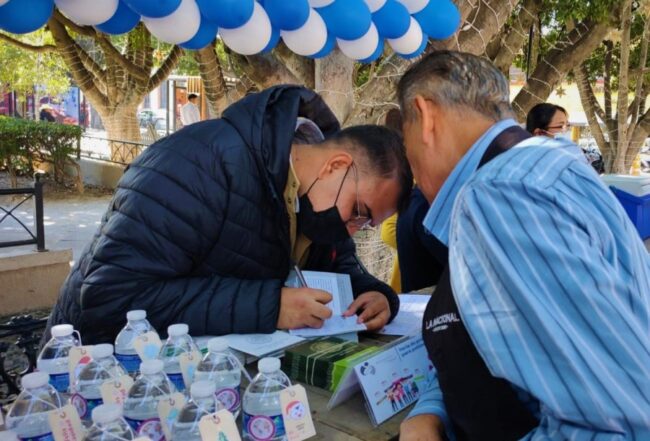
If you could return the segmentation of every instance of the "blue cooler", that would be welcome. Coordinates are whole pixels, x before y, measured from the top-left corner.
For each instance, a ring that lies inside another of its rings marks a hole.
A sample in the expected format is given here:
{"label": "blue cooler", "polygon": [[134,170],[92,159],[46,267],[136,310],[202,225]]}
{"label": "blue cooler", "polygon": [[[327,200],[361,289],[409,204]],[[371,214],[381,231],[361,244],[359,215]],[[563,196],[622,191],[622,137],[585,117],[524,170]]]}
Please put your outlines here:
{"label": "blue cooler", "polygon": [[604,175],[602,177],[604,182],[609,185],[615,195],[622,205],[638,231],[643,240],[650,238],[650,175],[635,176],[619,175]]}

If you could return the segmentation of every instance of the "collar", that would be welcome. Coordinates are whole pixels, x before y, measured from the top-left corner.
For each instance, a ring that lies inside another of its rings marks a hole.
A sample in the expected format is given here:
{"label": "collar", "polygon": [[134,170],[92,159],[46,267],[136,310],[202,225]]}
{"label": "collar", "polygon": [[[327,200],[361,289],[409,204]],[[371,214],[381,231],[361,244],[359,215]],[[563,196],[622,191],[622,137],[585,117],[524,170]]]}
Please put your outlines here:
{"label": "collar", "polygon": [[512,119],[506,119],[498,122],[489,128],[472,146],[456,165],[436,196],[423,221],[424,227],[444,244],[448,246],[451,215],[452,209],[456,198],[461,189],[477,169],[481,159],[492,142],[502,131],[518,124]]}

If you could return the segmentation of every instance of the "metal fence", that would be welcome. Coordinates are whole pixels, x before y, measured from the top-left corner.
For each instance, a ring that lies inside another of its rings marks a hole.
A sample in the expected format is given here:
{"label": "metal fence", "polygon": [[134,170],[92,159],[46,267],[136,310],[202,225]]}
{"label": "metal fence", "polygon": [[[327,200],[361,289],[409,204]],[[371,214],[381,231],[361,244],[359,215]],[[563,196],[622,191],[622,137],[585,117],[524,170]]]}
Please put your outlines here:
{"label": "metal fence", "polygon": [[[38,251],[46,251],[45,246],[45,239],[43,215],[43,184],[40,179],[42,174],[38,173],[34,175],[34,184],[33,188],[0,189],[0,196],[22,196],[22,198],[9,207],[0,206],[0,224],[7,219],[12,219],[20,225],[30,238],[19,240],[0,241],[0,248],[28,245],[35,244]],[[34,212],[35,233],[20,219],[15,214],[16,210],[30,200],[34,200],[35,214]]]}
{"label": "metal fence", "polygon": [[127,165],[133,161],[141,152],[150,145],[146,142],[140,142],[125,140],[116,140],[90,134],[84,134],[81,139],[80,156],[92,159]]}

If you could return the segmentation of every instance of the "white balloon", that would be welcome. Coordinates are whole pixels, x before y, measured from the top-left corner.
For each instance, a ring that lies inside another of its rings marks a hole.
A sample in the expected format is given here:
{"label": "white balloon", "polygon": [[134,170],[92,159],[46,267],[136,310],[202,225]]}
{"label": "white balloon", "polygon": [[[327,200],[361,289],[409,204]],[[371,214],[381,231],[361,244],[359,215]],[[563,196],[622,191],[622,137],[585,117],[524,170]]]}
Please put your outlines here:
{"label": "white balloon", "polygon": [[340,49],[347,57],[357,60],[362,60],[371,56],[375,51],[379,43],[379,34],[373,22],[370,27],[370,28],[366,34],[360,38],[355,40],[349,40],[337,39],[337,42]]}
{"label": "white balloon", "polygon": [[230,29],[220,28],[219,34],[227,46],[234,51],[243,55],[252,55],[260,52],[267,46],[270,41],[272,33],[272,29],[270,20],[266,12],[260,4],[256,1],[254,5],[253,13],[249,21],[239,28]]}
{"label": "white balloon", "polygon": [[324,7],[329,5],[333,3],[335,0],[308,0],[311,7],[316,8]]}
{"label": "white balloon", "polygon": [[405,6],[410,14],[414,14],[421,11],[422,10],[426,7],[429,1],[430,0],[397,0],[400,2]]}
{"label": "white balloon", "polygon": [[167,43],[176,44],[182,43],[192,39],[199,29],[201,21],[201,16],[198,6],[194,0],[182,0],[177,9],[171,14],[165,17],[157,18],[142,17],[142,20],[149,31],[157,38]]}
{"label": "white balloon", "polygon": [[293,31],[281,31],[281,35],[287,47],[297,54],[304,56],[314,55],[321,51],[327,42],[327,30],[326,25],[320,14],[313,9],[310,9],[310,14],[305,24],[301,27]]}
{"label": "white balloon", "polygon": [[118,7],[119,0],[96,0],[92,1],[84,0],[55,0],[55,4],[64,15],[74,22],[80,25],[96,25],[101,24],[109,20],[115,13]]}
{"label": "white balloon", "polygon": [[371,13],[373,13],[377,11],[382,8],[385,4],[387,0],[365,0],[365,1],[369,8]]}
{"label": "white balloon", "polygon": [[396,53],[406,55],[411,54],[419,49],[422,43],[424,36],[421,28],[418,22],[412,17],[408,31],[403,36],[396,39],[387,39],[388,43]]}

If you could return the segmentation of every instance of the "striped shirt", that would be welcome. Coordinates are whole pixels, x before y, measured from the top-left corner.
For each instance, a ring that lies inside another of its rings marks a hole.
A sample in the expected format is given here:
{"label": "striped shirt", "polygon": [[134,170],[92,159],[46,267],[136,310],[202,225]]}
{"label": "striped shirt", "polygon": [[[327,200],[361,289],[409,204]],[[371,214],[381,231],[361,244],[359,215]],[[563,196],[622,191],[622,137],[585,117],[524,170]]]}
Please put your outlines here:
{"label": "striped shirt", "polygon": [[[425,227],[450,247],[449,259],[452,289],[466,328],[491,373],[511,382],[540,420],[539,426],[526,436],[524,440],[650,440],[650,258],[636,230],[618,201],[584,160],[576,146],[545,138],[530,138],[475,171],[491,140],[515,121],[502,121],[485,134],[461,160],[443,186],[424,221]],[[439,385],[433,380],[410,416],[428,413],[437,414],[448,424]]]}

